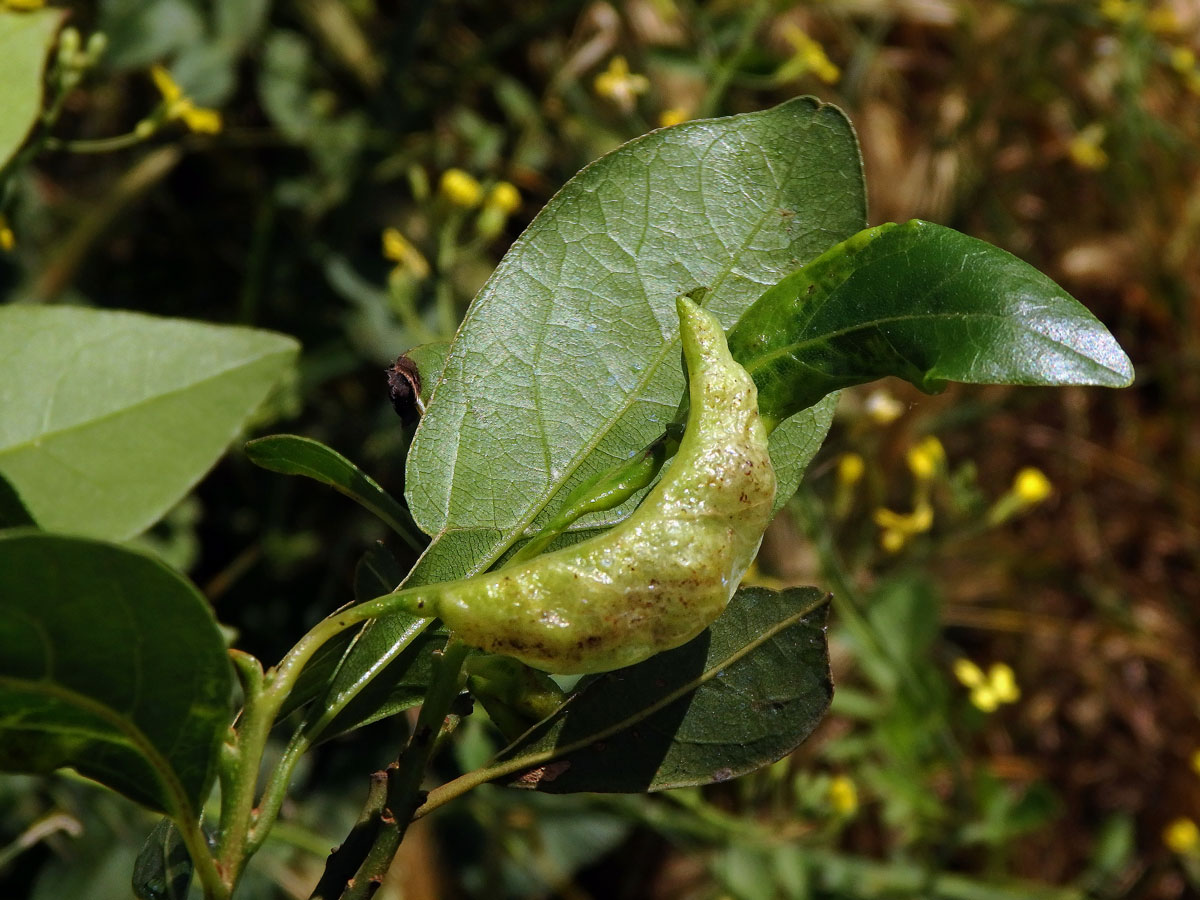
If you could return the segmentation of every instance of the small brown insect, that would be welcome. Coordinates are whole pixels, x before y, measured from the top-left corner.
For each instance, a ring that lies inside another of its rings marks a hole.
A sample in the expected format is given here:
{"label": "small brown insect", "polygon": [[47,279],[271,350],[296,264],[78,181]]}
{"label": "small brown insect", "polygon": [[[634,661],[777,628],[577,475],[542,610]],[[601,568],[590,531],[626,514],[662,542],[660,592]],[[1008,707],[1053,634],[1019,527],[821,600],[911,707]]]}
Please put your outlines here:
{"label": "small brown insect", "polygon": [[405,425],[410,425],[417,421],[424,412],[424,404],[420,398],[421,378],[416,364],[405,356],[399,356],[394,364],[386,369],[390,399],[397,414]]}

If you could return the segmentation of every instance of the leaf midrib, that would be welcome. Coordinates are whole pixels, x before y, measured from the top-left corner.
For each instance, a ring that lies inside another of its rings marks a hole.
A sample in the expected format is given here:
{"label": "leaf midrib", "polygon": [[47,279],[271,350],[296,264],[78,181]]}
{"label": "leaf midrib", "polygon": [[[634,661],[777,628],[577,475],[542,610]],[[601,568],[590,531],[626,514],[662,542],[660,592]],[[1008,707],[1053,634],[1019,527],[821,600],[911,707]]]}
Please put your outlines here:
{"label": "leaf midrib", "polygon": [[[148,762],[166,796],[174,805],[176,809],[166,811],[180,819],[189,821],[195,818],[190,800],[172,765],[140,728],[112,708],[85,695],[56,683],[42,680],[37,681],[9,676],[0,676],[0,689],[24,691],[28,693],[43,694],[75,706],[105,721],[116,731],[126,737],[128,741]],[[66,733],[72,729],[61,729]]]}
{"label": "leaf midrib", "polygon": [[1122,373],[1066,344],[1026,325],[1020,320],[1008,315],[992,313],[940,312],[936,313],[907,314],[884,317],[836,330],[825,332],[795,343],[789,344],[759,356],[746,368],[751,374],[779,359],[833,339],[883,325],[901,322],[943,319],[991,319],[1018,326],[1027,333],[1042,338],[1078,358],[1118,375]]}
{"label": "leaf midrib", "polygon": [[26,440],[0,447],[0,461],[5,457],[30,448],[39,449],[42,443],[51,442],[60,436],[84,429],[93,427],[104,422],[138,410],[149,405],[195,389],[209,382],[215,381],[235,371],[242,370],[270,358],[287,355],[291,350],[281,350],[246,359],[203,378],[192,381],[170,390],[151,395],[136,402],[87,419],[83,419],[66,426],[42,432]]}

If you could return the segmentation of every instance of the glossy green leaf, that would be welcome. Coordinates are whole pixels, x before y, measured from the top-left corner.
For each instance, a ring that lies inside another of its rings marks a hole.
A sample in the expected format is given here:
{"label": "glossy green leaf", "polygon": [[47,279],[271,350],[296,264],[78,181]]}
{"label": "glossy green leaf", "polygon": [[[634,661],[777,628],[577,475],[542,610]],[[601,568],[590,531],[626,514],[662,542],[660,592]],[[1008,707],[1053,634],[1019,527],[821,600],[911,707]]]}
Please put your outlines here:
{"label": "glossy green leaf", "polygon": [[557,793],[584,791],[643,792],[724,781],[759,768],[789,753],[811,733],[829,706],[832,693],[825,634],[826,596],[812,587],[777,592],[752,588],[739,591],[724,614],[695,640],[631,667],[585,679],[559,711],[504,751],[498,759],[502,763],[529,761],[512,779],[512,785]]}
{"label": "glossy green leaf", "polygon": [[316,440],[300,436],[283,434],[269,436],[250,441],[244,447],[247,457],[256,464],[268,470],[284,474],[306,476],[329,486],[358,503],[381,519],[414,550],[420,550],[423,544],[417,539],[415,527],[407,510],[371,478],[341,454]]}
{"label": "glossy green leaf", "polygon": [[0,7],[0,114],[0,171],[22,145],[41,112],[43,100],[43,72],[47,55],[55,43],[57,32],[65,14],[60,9],[45,9],[23,12]]}
{"label": "glossy green leaf", "polygon": [[208,604],[191,583],[154,558],[103,542],[30,532],[14,532],[0,537],[0,770],[44,774],[66,765],[142,804],[177,818],[195,820],[212,783],[217,751],[230,723],[233,680],[224,642]]}
{"label": "glossy green leaf", "polygon": [[1119,388],[1132,382],[1132,364],[1104,326],[1049,278],[1003,250],[945,227],[915,220],[904,224],[889,223],[854,235],[764,293],[729,332],[730,351],[755,377],[764,418],[779,420],[808,407],[836,389],[894,374],[927,391],[939,390],[948,381],[1032,385],[1092,384]]}
{"label": "glossy green leaf", "polygon": [[294,340],[276,333],[129,313],[66,307],[0,307],[0,471],[12,484],[33,516],[44,529],[118,540],[130,538],[154,523],[208,471],[292,364],[298,348]]}

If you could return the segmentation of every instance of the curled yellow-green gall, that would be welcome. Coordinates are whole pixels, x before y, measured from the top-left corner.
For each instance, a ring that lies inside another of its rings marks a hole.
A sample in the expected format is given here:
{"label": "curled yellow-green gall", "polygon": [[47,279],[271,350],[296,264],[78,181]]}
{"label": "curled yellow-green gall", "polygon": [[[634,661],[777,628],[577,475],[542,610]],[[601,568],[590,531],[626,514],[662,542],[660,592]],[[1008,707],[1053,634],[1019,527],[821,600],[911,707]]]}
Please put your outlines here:
{"label": "curled yellow-green gall", "polygon": [[602,672],[629,665],[691,640],[721,614],[757,552],[770,517],[777,482],[768,454],[767,434],[758,412],[756,387],[747,372],[731,358],[719,322],[687,298],[677,300],[683,348],[689,374],[690,413],[679,450],[660,480],[629,518],[602,535],[517,565],[452,583],[402,591],[403,607],[422,616],[437,616],[466,644],[517,658],[535,668],[558,673]]}

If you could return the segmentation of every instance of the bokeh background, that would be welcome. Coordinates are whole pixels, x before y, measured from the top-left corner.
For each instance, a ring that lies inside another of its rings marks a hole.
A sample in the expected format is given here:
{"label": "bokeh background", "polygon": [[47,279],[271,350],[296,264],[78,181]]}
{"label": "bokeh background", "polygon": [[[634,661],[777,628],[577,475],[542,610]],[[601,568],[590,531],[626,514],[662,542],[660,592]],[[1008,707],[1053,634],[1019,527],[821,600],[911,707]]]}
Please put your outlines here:
{"label": "bokeh background", "polygon": [[[597,156],[662,123],[761,109],[806,92],[845,109],[862,139],[872,223],[918,217],[954,227],[1013,252],[1058,280],[1110,327],[1137,365],[1131,390],[954,387],[933,398],[891,382],[845,393],[830,437],[797,499],[771,530],[752,578],[762,584],[817,584],[837,592],[841,609],[831,633],[837,694],[831,716],[794,756],[731,785],[652,797],[542,797],[484,787],[413,830],[382,897],[661,898],[1162,898],[1200,897],[1200,423],[1200,5],[1194,0],[630,0],[619,2],[488,0],[103,0],[60,3],[81,35],[106,34],[103,60],[68,97],[55,133],[67,146],[43,149],[12,183],[0,292],[22,302],[87,304],[280,329],[305,343],[299,378],[263,412],[260,428],[312,435],[347,454],[398,496],[408,434],[389,406],[382,368],[407,347],[447,336],[508,244],[568,177]],[[195,578],[243,647],[273,662],[315,618],[350,598],[354,561],[385,529],[332,491],[253,468],[236,449],[145,541]],[[126,897],[133,856],[154,820],[84,782],[63,778],[0,781],[0,894],[12,897]],[[305,897],[365,795],[367,773],[393,757],[407,725],[391,720],[319,749],[302,772],[280,827],[253,865],[245,897]],[[163,98],[149,71],[161,63],[196,109],[220,111],[220,125],[181,118],[147,139],[95,153],[78,144],[128,134]],[[497,739],[475,720],[440,764],[446,775],[487,758]]]}

